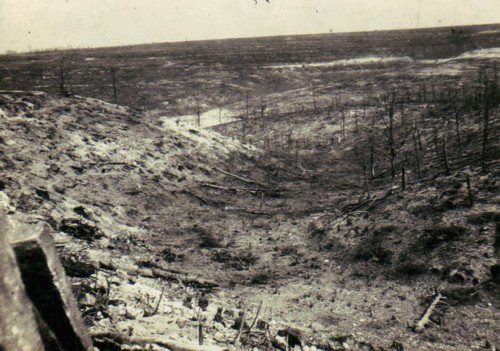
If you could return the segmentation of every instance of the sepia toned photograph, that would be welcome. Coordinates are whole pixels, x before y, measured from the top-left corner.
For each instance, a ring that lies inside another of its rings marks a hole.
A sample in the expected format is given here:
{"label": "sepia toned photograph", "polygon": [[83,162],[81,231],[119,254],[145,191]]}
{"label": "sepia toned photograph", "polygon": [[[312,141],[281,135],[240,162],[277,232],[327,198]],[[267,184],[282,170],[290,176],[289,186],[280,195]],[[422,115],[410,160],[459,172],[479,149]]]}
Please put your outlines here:
{"label": "sepia toned photograph", "polygon": [[500,129],[500,1],[491,0],[0,0],[0,351],[496,351],[500,349]]}

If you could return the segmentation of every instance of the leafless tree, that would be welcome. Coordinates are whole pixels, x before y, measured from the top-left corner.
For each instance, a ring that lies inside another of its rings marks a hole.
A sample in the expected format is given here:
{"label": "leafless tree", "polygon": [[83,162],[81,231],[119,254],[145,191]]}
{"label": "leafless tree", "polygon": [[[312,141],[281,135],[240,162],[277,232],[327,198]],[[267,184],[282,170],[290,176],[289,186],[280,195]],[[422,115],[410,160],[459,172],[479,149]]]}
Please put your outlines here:
{"label": "leafless tree", "polygon": [[406,190],[407,183],[406,174],[406,167],[404,163],[403,163],[401,171],[401,188],[403,191]]}
{"label": "leafless tree", "polygon": [[483,97],[484,101],[483,106],[483,111],[482,115],[483,115],[482,121],[483,121],[482,133],[482,137],[481,166],[483,171],[487,171],[487,164],[489,140],[490,126],[490,94],[488,80],[484,80],[484,92]]}
{"label": "leafless tree", "polygon": [[463,156],[464,151],[463,150],[460,127],[461,120],[461,115],[463,108],[463,107],[458,100],[458,94],[454,93],[452,93],[450,97],[450,102],[453,110],[454,116],[456,134],[457,142],[459,150],[460,155]]}
{"label": "leafless tree", "polygon": [[[375,163],[375,159],[376,149],[375,151],[376,144],[375,146],[376,140],[376,116],[379,110],[379,106],[377,106],[375,111],[371,114],[371,119],[368,139],[369,137],[369,156],[370,172],[370,176],[373,180],[376,176]],[[364,110],[365,112],[365,108],[364,106]]]}
{"label": "leafless tree", "polygon": [[200,127],[201,127],[201,114],[200,107],[201,106],[197,105],[196,116],[197,122],[197,126]]}
{"label": "leafless tree", "polygon": [[449,175],[450,173],[450,169],[448,153],[448,121],[449,119],[447,114],[445,112],[444,116],[443,137],[443,161],[445,169],[446,174]]}
{"label": "leafless tree", "polygon": [[419,148],[419,128],[415,118],[414,117],[413,124],[412,136],[415,158],[415,163],[418,176],[420,178],[422,177],[421,170],[420,152],[421,146],[421,144]]}
{"label": "leafless tree", "polygon": [[113,95],[113,103],[116,104],[117,104],[117,94],[116,75],[116,69],[113,67],[112,66],[110,70],[112,87]]}
{"label": "leafless tree", "polygon": [[64,97],[68,96],[68,93],[65,86],[65,59],[66,58],[62,57],[59,62],[58,72],[59,80],[59,90],[61,97]]}
{"label": "leafless tree", "polygon": [[386,130],[388,142],[390,159],[391,171],[391,175],[394,179],[396,175],[396,168],[395,164],[396,158],[395,132],[394,119],[395,94],[393,93],[391,97],[384,97],[384,102],[385,114],[388,119],[388,124]]}

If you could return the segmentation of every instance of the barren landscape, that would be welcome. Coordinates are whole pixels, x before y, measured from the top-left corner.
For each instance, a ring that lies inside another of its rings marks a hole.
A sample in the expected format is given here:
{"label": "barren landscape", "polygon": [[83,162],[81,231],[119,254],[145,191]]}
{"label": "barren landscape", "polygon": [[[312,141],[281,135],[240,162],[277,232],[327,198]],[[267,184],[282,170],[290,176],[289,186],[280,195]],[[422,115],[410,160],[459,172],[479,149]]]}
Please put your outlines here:
{"label": "barren landscape", "polygon": [[495,350],[499,349],[499,267],[498,148],[500,24],[468,27],[243,39],[0,55],[0,207],[13,227],[18,223],[44,223],[50,231],[94,346],[101,350]]}

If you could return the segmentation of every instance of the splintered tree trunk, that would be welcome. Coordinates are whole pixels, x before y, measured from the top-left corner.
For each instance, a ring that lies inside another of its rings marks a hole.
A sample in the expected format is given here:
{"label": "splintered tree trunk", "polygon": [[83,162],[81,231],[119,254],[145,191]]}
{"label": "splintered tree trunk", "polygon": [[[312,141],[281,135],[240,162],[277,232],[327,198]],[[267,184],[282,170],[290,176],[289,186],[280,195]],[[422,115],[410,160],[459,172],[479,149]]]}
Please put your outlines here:
{"label": "splintered tree trunk", "polygon": [[375,149],[373,143],[370,148],[370,175],[371,179],[374,179],[376,177],[375,164]]}
{"label": "splintered tree trunk", "polygon": [[[374,135],[375,129],[375,113],[373,113],[372,116],[371,124],[370,137],[370,156],[369,160],[370,164],[370,178],[373,179],[376,177],[375,164],[375,139]],[[364,112],[365,114],[365,109]]]}
{"label": "splintered tree trunk", "polygon": [[483,123],[482,158],[482,163],[481,161],[482,170],[485,171],[487,170],[487,158],[488,146],[489,124],[489,103],[487,91],[487,83],[485,82],[484,105],[483,119]]}
{"label": "splintered tree trunk", "polygon": [[406,183],[407,185],[406,176],[406,169],[405,164],[402,165],[401,176],[401,188],[403,191],[406,190]]}
{"label": "splintered tree trunk", "polygon": [[468,195],[469,203],[469,207],[472,207],[474,204],[474,199],[472,191],[470,176],[469,174],[466,174],[466,183]]}
{"label": "splintered tree trunk", "polygon": [[300,140],[299,137],[296,141],[296,145],[295,154],[296,162],[299,166],[300,165],[299,152]]}
{"label": "splintered tree trunk", "polygon": [[437,127],[434,124],[433,129],[433,138],[436,157],[438,163],[438,165],[441,159],[441,158],[439,150],[438,133]]}
{"label": "splintered tree trunk", "polygon": [[456,108],[455,113],[455,124],[457,139],[457,143],[459,147],[459,150],[460,156],[463,156],[463,148],[461,139],[460,128],[460,113],[458,109],[459,108]]}
{"label": "splintered tree trunk", "polygon": [[59,88],[61,97],[65,97],[66,96],[65,81],[65,77],[63,63],[62,61],[59,68]]}
{"label": "splintered tree trunk", "polygon": [[392,178],[395,178],[396,176],[395,159],[395,151],[393,147],[392,146],[390,152],[391,160],[390,158],[391,168],[391,174]]}
{"label": "splintered tree trunk", "polygon": [[405,119],[406,117],[404,109],[404,101],[402,97],[401,100],[400,104],[401,118],[401,127],[404,127],[406,123]]}
{"label": "splintered tree trunk", "polygon": [[370,193],[368,177],[367,172],[367,163],[365,158],[363,155],[363,167],[364,185],[364,190],[368,197],[369,198],[371,197]]}
{"label": "splintered tree trunk", "polygon": [[389,120],[389,142],[390,150],[391,170],[391,174],[392,178],[395,178],[396,174],[395,163],[396,153],[395,149],[394,130],[394,116],[392,112],[390,112]]}
{"label": "splintered tree trunk", "polygon": [[245,116],[247,120],[249,117],[249,97],[248,93],[246,94],[245,103],[246,101],[245,105],[246,111]]}
{"label": "splintered tree trunk", "polygon": [[417,132],[418,127],[415,125],[413,132],[413,139],[414,147],[415,159],[418,177],[420,178],[422,177],[421,173],[420,160],[420,156],[418,144],[417,139]]}
{"label": "splintered tree trunk", "polygon": [[200,321],[198,323],[198,342],[200,346],[202,346],[204,341],[203,330],[203,324],[200,319]]}
{"label": "splintered tree trunk", "polygon": [[112,84],[113,96],[113,103],[116,104],[117,104],[117,96],[116,79],[116,72],[114,68],[112,68],[111,71]]}
{"label": "splintered tree trunk", "polygon": [[446,115],[445,119],[444,128],[443,147],[443,160],[446,174],[449,175],[450,173],[450,168],[449,163],[447,142],[448,128],[448,118]]}
{"label": "splintered tree trunk", "polygon": [[99,95],[101,100],[103,100],[103,97],[104,93],[102,85],[100,85],[99,88]]}
{"label": "splintered tree trunk", "polygon": [[345,111],[342,111],[341,115],[342,117],[342,122],[341,120],[342,126],[341,125],[342,134],[342,139],[344,142],[345,138],[345,133],[346,135],[345,128]]}
{"label": "splintered tree trunk", "polygon": [[394,179],[396,176],[396,168],[395,164],[396,156],[395,142],[394,133],[394,111],[395,95],[393,94],[388,105],[387,98],[384,98],[384,103],[385,113],[389,119],[389,124],[387,127],[387,134],[389,150],[390,161],[391,169],[391,177]]}
{"label": "splintered tree trunk", "polygon": [[246,137],[246,118],[244,118],[242,124],[242,140],[245,141]]}
{"label": "splintered tree trunk", "polygon": [[420,130],[418,127],[416,133],[417,138],[418,146],[421,151],[423,149],[422,144],[420,132]]}
{"label": "splintered tree trunk", "polygon": [[247,129],[247,125],[249,118],[249,97],[248,92],[245,97],[245,114],[243,118],[242,129],[242,135],[244,142],[246,138]]}

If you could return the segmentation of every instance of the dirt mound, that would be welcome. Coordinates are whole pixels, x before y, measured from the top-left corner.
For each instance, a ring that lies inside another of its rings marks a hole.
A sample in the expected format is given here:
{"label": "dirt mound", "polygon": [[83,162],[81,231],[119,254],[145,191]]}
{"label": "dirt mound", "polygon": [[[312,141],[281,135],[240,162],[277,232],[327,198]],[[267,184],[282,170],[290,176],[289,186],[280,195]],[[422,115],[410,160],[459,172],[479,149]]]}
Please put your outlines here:
{"label": "dirt mound", "polygon": [[[98,100],[75,97],[64,99],[53,98],[43,93],[21,93],[0,94],[0,116],[2,120],[0,130],[2,150],[0,161],[2,188],[11,198],[18,210],[40,215],[61,231],[88,239],[98,239],[101,235],[94,235],[96,225],[107,238],[134,236],[139,236],[153,226],[155,221],[168,221],[180,215],[179,206],[172,206],[173,202],[211,202],[195,192],[201,184],[214,186],[223,185],[227,176],[213,168],[228,168],[228,163],[241,170],[249,169],[250,149],[238,143],[208,131],[192,129],[181,129],[152,120],[129,109],[108,104]],[[166,215],[167,207],[171,211]]]}

